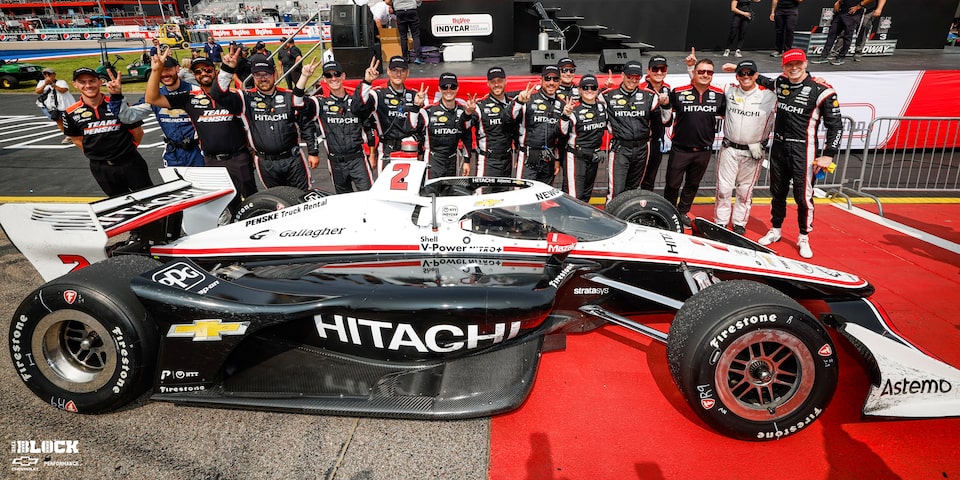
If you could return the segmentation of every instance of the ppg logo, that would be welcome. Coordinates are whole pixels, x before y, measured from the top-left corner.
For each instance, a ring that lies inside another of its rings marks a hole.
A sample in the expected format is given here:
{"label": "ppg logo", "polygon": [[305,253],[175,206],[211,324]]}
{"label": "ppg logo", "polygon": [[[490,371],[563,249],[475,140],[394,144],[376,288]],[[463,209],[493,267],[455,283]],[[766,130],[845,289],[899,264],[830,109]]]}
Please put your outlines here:
{"label": "ppg logo", "polygon": [[183,262],[178,262],[156,273],[152,276],[152,280],[161,284],[172,287],[176,287],[187,290],[202,282],[204,277],[203,273],[190,265]]}

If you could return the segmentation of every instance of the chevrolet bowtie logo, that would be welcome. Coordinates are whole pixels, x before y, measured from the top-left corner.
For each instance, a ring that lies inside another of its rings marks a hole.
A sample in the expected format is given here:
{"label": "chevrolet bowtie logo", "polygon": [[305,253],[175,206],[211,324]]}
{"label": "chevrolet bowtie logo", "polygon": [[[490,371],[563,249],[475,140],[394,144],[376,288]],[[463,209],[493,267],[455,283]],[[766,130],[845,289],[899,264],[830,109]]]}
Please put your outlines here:
{"label": "chevrolet bowtie logo", "polygon": [[250,322],[223,322],[219,319],[206,319],[204,320],[195,320],[193,324],[183,325],[172,325],[168,333],[167,337],[188,337],[193,339],[193,341],[221,341],[223,335],[243,335],[248,327]]}
{"label": "chevrolet bowtie logo", "polygon": [[24,467],[29,467],[35,465],[39,463],[39,458],[32,457],[26,456],[21,456],[12,460],[11,464]]}

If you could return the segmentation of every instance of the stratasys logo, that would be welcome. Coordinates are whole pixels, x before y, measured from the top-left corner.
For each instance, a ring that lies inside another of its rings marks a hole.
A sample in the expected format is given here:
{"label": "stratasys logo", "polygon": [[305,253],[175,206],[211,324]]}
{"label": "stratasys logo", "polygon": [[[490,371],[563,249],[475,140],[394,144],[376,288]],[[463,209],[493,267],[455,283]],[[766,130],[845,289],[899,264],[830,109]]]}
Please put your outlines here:
{"label": "stratasys logo", "polygon": [[610,287],[578,287],[573,290],[573,295],[607,295],[610,291]]}

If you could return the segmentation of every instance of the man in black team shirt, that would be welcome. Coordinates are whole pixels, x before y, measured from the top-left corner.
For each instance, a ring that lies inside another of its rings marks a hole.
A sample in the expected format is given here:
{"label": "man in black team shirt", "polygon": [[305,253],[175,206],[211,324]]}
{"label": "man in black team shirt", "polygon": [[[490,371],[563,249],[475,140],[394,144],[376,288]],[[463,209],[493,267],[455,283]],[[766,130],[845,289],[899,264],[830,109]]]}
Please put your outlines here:
{"label": "man in black team shirt", "polygon": [[519,126],[520,152],[518,156],[518,178],[531,179],[550,184],[560,170],[560,164],[557,143],[560,136],[560,118],[564,113],[565,105],[569,105],[571,111],[574,104],[572,99],[565,103],[557,94],[560,80],[560,70],[554,66],[544,66],[542,72],[542,80],[538,90],[534,84],[529,84],[525,90],[519,92],[511,104],[512,116]]}
{"label": "man in black team shirt", "polygon": [[509,106],[510,98],[505,94],[506,76],[503,67],[491,67],[487,73],[487,83],[489,90],[489,95],[478,102],[477,114],[478,118],[476,127],[477,149],[477,176],[513,177],[513,146],[516,135],[516,125],[511,115]]}
{"label": "man in black team shirt", "polygon": [[[216,84],[210,91],[211,97],[231,113],[241,116],[246,126],[250,142],[256,152],[256,165],[262,182],[268,188],[276,186],[292,186],[305,190],[310,188],[310,168],[315,168],[319,163],[319,150],[316,140],[316,122],[311,121],[315,114],[313,109],[314,103],[305,101],[303,90],[296,88],[292,91],[275,87],[276,75],[274,62],[256,54],[250,58],[256,89],[234,92],[228,91],[240,51],[235,49],[223,57],[223,63]],[[309,158],[305,158],[300,146],[301,134],[307,146]]]}
{"label": "man in black team shirt", "polygon": [[599,83],[595,76],[588,74],[582,77],[579,84],[580,95],[580,104],[573,108],[571,114],[561,119],[561,132],[566,135],[567,141],[566,152],[562,159],[565,164],[566,185],[570,194],[585,202],[590,202],[599,164],[601,160],[600,149],[604,133],[607,129],[608,116],[608,106],[598,101]]}
{"label": "man in black team shirt", "polygon": [[[323,64],[322,69],[323,82],[327,85],[330,96],[309,96],[309,101],[316,102],[317,119],[322,132],[328,156],[328,165],[335,189],[337,194],[353,192],[355,187],[357,191],[370,190],[372,183],[372,172],[363,150],[367,140],[363,124],[372,113],[374,103],[362,104],[359,95],[348,95],[343,85],[346,75],[338,62],[330,61]],[[310,62],[303,65],[303,73],[298,82],[298,88],[303,88],[316,69],[316,63]],[[365,73],[365,78],[371,81],[378,77],[378,61],[374,58]]]}
{"label": "man in black team shirt", "polygon": [[[209,58],[199,57],[190,65],[199,86],[188,92],[172,92],[162,96],[159,86],[159,80],[152,76],[148,79],[145,95],[146,102],[157,107],[179,109],[186,111],[196,130],[206,166],[226,167],[238,194],[228,207],[231,213],[235,214],[243,199],[253,195],[257,190],[254,174],[253,161],[247,141],[247,136],[241,119],[213,100],[210,93],[217,74],[213,63]],[[155,57],[153,61],[162,63],[170,50]]]}
{"label": "man in black team shirt", "polygon": [[377,134],[379,138],[378,171],[382,171],[386,166],[392,152],[399,151],[402,139],[417,133],[408,120],[407,114],[419,112],[419,108],[414,101],[417,91],[406,88],[405,81],[409,74],[408,63],[402,56],[394,56],[388,62],[388,85],[382,88],[372,89],[372,81],[366,79],[358,86],[361,102],[374,102],[374,111],[373,115]]}
{"label": "man in black team shirt", "polygon": [[[712,155],[712,146],[716,133],[716,117],[724,115],[726,108],[724,91],[711,85],[714,72],[713,62],[707,58],[695,62],[693,84],[674,88],[670,94],[670,103],[675,113],[673,144],[667,168],[666,186],[664,192],[666,200],[676,205],[681,216],[681,220],[685,227],[690,228],[691,224],[688,214]],[[692,53],[686,60],[691,63],[695,61]]]}
{"label": "man in black team shirt", "polygon": [[[108,107],[109,99],[101,91],[103,82],[92,68],[80,67],[73,72],[73,86],[80,92],[81,100],[66,109],[64,120],[64,133],[83,153],[90,161],[90,169],[95,179],[105,194],[112,197],[142,189],[153,185],[146,162],[137,150],[137,145],[144,134],[141,120],[131,124],[122,124],[119,119]],[[108,72],[112,78],[114,73]]]}

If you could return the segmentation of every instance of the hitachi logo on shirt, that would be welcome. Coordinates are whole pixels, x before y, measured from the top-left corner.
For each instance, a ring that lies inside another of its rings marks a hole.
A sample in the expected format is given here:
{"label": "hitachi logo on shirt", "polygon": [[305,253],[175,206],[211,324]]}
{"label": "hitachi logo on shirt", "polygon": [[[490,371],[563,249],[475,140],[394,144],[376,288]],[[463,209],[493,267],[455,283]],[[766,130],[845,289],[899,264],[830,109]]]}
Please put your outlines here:
{"label": "hitachi logo on shirt", "polygon": [[718,109],[716,105],[683,105],[683,112],[699,112],[716,113]]}
{"label": "hitachi logo on shirt", "polygon": [[287,112],[270,115],[271,114],[254,114],[254,121],[271,122],[275,122],[285,120],[288,118]]}

